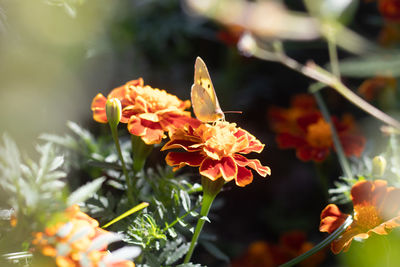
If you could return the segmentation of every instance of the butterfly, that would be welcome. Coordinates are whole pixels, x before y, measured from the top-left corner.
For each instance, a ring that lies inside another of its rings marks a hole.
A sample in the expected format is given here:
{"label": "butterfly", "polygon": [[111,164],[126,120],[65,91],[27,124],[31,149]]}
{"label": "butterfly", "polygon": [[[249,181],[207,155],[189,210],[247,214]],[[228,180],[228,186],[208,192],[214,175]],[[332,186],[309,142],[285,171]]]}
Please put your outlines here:
{"label": "butterfly", "polygon": [[198,119],[203,122],[215,122],[219,120],[224,120],[225,118],[224,114],[221,109],[213,86],[210,76],[205,63],[199,56],[196,59],[194,70],[194,82],[191,88],[191,98],[193,110],[197,118]]}

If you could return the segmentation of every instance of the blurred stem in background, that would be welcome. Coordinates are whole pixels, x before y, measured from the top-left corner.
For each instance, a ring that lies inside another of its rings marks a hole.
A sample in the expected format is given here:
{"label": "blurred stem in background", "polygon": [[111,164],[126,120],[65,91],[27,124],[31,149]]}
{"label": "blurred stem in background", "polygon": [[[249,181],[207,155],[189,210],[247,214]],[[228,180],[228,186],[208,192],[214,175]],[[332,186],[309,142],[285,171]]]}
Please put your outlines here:
{"label": "blurred stem in background", "polygon": [[247,32],[241,39],[238,45],[240,50],[245,54],[249,56],[253,56],[262,60],[279,62],[286,66],[307,76],[334,89],[352,103],[369,114],[387,124],[395,128],[400,129],[400,122],[370,104],[356,94],[348,88],[334,75],[311,61],[308,62],[304,65],[289,57],[284,52],[283,47],[281,42],[277,41],[274,44],[274,50],[272,51],[266,50],[257,45],[257,41]]}

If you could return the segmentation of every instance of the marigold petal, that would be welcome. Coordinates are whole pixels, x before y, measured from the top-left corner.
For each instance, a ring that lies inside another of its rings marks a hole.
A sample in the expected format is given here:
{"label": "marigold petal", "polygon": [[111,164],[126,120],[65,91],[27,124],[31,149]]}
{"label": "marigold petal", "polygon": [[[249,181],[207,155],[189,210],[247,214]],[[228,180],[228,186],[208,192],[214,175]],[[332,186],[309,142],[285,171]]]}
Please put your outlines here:
{"label": "marigold petal", "polygon": [[91,109],[93,112],[93,119],[98,122],[102,123],[106,123],[108,122],[105,109],[107,98],[105,97],[100,93],[96,95],[96,96],[93,100],[91,105]]}
{"label": "marigold petal", "polygon": [[295,148],[303,146],[306,144],[304,138],[293,135],[289,133],[281,133],[277,135],[276,140],[278,144],[279,147],[283,149],[290,148]]}
{"label": "marigold petal", "polygon": [[241,136],[245,137],[247,139],[246,146],[242,149],[238,151],[239,153],[246,154],[253,152],[255,152],[259,153],[263,150],[265,145],[260,142],[260,141],[256,139],[257,138],[246,131],[240,128],[239,128],[235,135],[239,140]]}
{"label": "marigold petal", "polygon": [[178,129],[184,127],[185,125],[189,125],[194,128],[196,128],[200,126],[201,122],[197,119],[190,117],[190,112],[187,112],[179,110],[178,111],[170,112],[165,113],[161,115],[162,119],[161,120],[161,126],[162,124],[164,130],[173,131],[174,129]]}
{"label": "marigold petal", "polygon": [[321,220],[319,230],[322,232],[327,232],[330,234],[343,224],[346,219],[346,218],[350,215],[342,213],[338,207],[334,204],[330,204],[325,207],[325,208],[321,213]]}
{"label": "marigold petal", "polygon": [[369,236],[364,233],[359,233],[362,231],[361,230],[355,227],[350,226],[342,235],[331,243],[331,250],[334,254],[338,254],[339,253],[343,250],[344,252],[348,251],[349,248],[353,239],[356,237],[360,238],[365,239]]}
{"label": "marigold petal", "polygon": [[136,86],[142,86],[140,87],[144,86],[144,79],[143,81],[142,77],[137,78],[139,79],[133,80],[132,80],[126,83],[125,86],[125,87]]}
{"label": "marigold petal", "polygon": [[243,187],[249,184],[253,181],[253,176],[252,172],[245,167],[238,166],[238,170],[236,179],[235,180],[237,186]]}
{"label": "marigold petal", "polygon": [[200,166],[202,161],[206,158],[205,157],[202,153],[198,152],[189,153],[185,152],[169,152],[166,157],[166,163],[170,166],[174,166],[178,165],[179,166],[173,170],[175,170],[180,168],[186,165],[196,167],[196,166]]}
{"label": "marigold petal", "polygon": [[[385,190],[386,195],[384,199],[382,201],[382,205],[378,208],[380,208],[380,213],[381,217],[385,220],[390,219],[399,215],[400,211],[400,189],[398,188],[390,188],[390,190],[386,191]],[[380,180],[376,180],[375,183]]]}
{"label": "marigold petal", "polygon": [[142,119],[152,122],[159,122],[160,120],[157,114],[153,113],[141,113],[143,114],[138,114],[137,116]]}
{"label": "marigold petal", "polygon": [[219,165],[219,161],[218,160],[214,160],[210,158],[206,158],[201,164],[200,167],[199,172],[200,170],[200,174],[214,181],[220,177],[221,177],[222,173],[221,174],[221,169]]}
{"label": "marigold petal", "polygon": [[248,166],[249,167],[257,171],[261,176],[266,177],[267,175],[271,175],[271,171],[269,167],[265,166],[262,166],[259,160],[257,159],[248,159],[245,157],[241,155],[237,154],[236,153],[233,157],[235,161],[239,166],[244,167]]}
{"label": "marigold petal", "polygon": [[369,181],[360,181],[353,185],[353,186],[351,190],[351,197],[354,206],[363,204],[367,203],[371,203],[372,199],[372,194],[374,186],[372,185],[374,184]]}
{"label": "marigold petal", "polygon": [[131,134],[138,136],[140,136],[145,143],[149,145],[150,144],[155,144],[160,143],[162,139],[164,136],[164,132],[161,127],[159,123],[155,123],[147,120],[142,119],[136,116],[132,116],[129,121],[128,124],[128,129]]}

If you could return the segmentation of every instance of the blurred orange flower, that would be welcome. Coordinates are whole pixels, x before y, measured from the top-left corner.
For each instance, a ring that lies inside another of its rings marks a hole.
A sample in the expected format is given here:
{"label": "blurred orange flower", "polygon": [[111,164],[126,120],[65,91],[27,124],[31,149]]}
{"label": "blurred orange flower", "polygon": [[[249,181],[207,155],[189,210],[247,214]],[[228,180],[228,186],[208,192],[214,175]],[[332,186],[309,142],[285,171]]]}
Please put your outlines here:
{"label": "blurred orange flower", "polygon": [[243,129],[236,127],[236,124],[223,121],[218,121],[214,125],[206,124],[201,124],[197,129],[190,126],[179,129],[170,137],[170,141],[166,143],[162,150],[178,148],[183,148],[186,152],[170,152],[167,154],[166,161],[169,166],[178,166],[173,169],[175,170],[187,165],[195,167],[199,167],[200,174],[214,181],[222,176],[225,181],[230,181],[234,179],[237,185],[242,187],[252,182],[253,178],[253,174],[248,168],[255,170],[263,177],[270,175],[271,172],[269,167],[261,165],[260,161],[256,159],[248,159],[242,155],[252,152],[260,153],[263,149],[264,145],[252,135]]}
{"label": "blurred orange flower", "polygon": [[134,262],[125,260],[117,261],[109,263],[103,261],[106,256],[110,254],[107,250],[107,245],[103,245],[102,247],[95,249],[91,246],[93,241],[100,236],[109,234],[111,233],[100,228],[98,222],[86,214],[80,211],[78,205],[73,205],[66,210],[64,214],[68,222],[59,222],[52,226],[46,228],[44,232],[40,232],[34,233],[34,239],[32,243],[40,253],[46,256],[55,258],[56,266],[63,267],[81,266],[79,261],[83,259],[90,261],[91,266],[99,266],[100,262],[103,266],[114,267],[134,267]]}
{"label": "blurred orange flower", "polygon": [[380,12],[383,17],[387,20],[394,22],[400,22],[400,0],[379,0],[378,5],[379,12]]}
{"label": "blurred orange flower", "polygon": [[[296,96],[292,100],[291,107],[286,109],[278,107],[273,107],[268,111],[268,115],[271,127],[277,134],[277,142],[280,148],[286,149],[291,148],[296,149],[296,154],[298,158],[304,161],[313,160],[317,162],[323,161],[329,154],[333,146],[332,133],[329,125],[323,118],[321,113],[317,108],[316,102],[312,96],[307,94],[301,94]],[[360,156],[363,150],[366,141],[364,137],[358,134],[358,130],[351,115],[343,115],[341,122],[335,117],[331,117],[345,152],[347,156]]]}
{"label": "blurred orange flower", "polygon": [[397,81],[394,77],[384,76],[376,76],[376,77],[369,79],[365,80],[360,86],[358,89],[358,93],[365,99],[368,101],[372,101],[376,99],[379,94],[384,90],[386,89],[390,89],[395,90],[397,86]]}
{"label": "blurred orange flower", "polygon": [[[366,239],[374,233],[381,235],[387,235],[391,229],[395,228],[400,226],[400,188],[387,187],[387,182],[383,180],[376,180],[374,181],[361,181],[356,183],[351,190],[351,198],[353,203],[354,215],[353,222],[345,231],[342,235],[331,243],[331,249],[333,253],[337,254],[341,251],[347,251],[355,238],[362,239]],[[331,233],[341,226],[349,215],[341,212],[337,206],[333,204],[329,204],[321,213],[320,231]]]}
{"label": "blurred orange flower", "polygon": [[[232,267],[240,267],[244,266],[249,267],[274,267],[283,264],[313,248],[313,244],[307,240],[305,233],[301,231],[290,231],[281,236],[278,244],[272,244],[265,241],[258,241],[251,243],[243,255],[231,263]],[[322,250],[298,264],[304,267],[318,266],[325,258],[325,251]]]}
{"label": "blurred orange flower", "polygon": [[107,123],[107,119],[105,109],[106,99],[117,98],[121,101],[122,113],[121,122],[128,123],[128,129],[131,134],[141,137],[146,144],[155,144],[160,143],[165,136],[164,131],[170,132],[187,124],[191,124],[194,126],[198,126],[200,122],[192,118],[189,111],[183,111],[190,107],[190,101],[182,101],[175,96],[167,93],[165,90],[156,89],[149,86],[144,86],[143,80],[141,78],[131,81],[122,86],[111,91],[107,98],[100,93],[93,99],[92,104],[93,118],[97,121],[103,123]]}

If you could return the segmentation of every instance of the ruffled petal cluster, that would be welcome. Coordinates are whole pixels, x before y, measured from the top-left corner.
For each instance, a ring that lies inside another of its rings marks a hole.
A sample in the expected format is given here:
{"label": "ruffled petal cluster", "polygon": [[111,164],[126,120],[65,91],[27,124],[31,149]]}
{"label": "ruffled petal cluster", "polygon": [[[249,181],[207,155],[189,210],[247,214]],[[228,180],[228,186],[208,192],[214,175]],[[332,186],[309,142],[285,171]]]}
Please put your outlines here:
{"label": "ruffled petal cluster", "polygon": [[[383,180],[377,180],[373,181],[361,181],[356,183],[351,190],[351,198],[353,203],[354,215],[353,222],[339,238],[332,242],[331,247],[332,252],[337,254],[341,251],[347,251],[355,238],[360,239],[366,239],[374,233],[381,235],[387,235],[391,229],[395,228],[400,226],[400,188],[387,187],[387,182]],[[341,226],[349,215],[341,212],[339,208],[334,204],[330,204],[323,210],[321,214],[320,231],[331,233]]]}
{"label": "ruffled petal cluster", "polygon": [[101,93],[93,99],[92,103],[93,119],[101,123],[107,123],[107,118],[105,110],[105,106],[107,99],[117,98],[121,101],[122,112],[121,123],[127,123],[128,130],[132,134],[141,137],[146,144],[155,144],[160,143],[165,136],[165,132],[170,132],[187,124],[198,126],[199,122],[191,117],[190,112],[184,110],[190,108],[190,101],[182,101],[175,96],[167,93],[165,90],[156,89],[144,84],[143,80],[141,78],[128,82],[123,86],[113,89],[106,99]]}
{"label": "ruffled petal cluster", "polygon": [[[286,149],[292,148],[296,149],[296,154],[298,158],[304,161],[308,161],[312,160],[318,162],[323,161],[329,154],[333,146],[332,132],[328,123],[323,118],[322,114],[318,109],[315,101],[312,95],[302,94],[296,96],[292,101],[291,107],[286,109],[278,107],[272,107],[269,111],[269,118],[272,128],[277,134],[277,140],[279,147]],[[364,148],[366,141],[364,137],[360,135],[353,119],[352,115],[344,115],[341,120],[335,117],[331,117],[337,131],[345,152],[346,156],[360,156]]]}
{"label": "ruffled petal cluster", "polygon": [[60,222],[52,226],[46,228],[44,232],[39,232],[34,234],[34,239],[32,243],[35,247],[37,251],[46,256],[54,258],[56,266],[61,267],[79,267],[81,261],[89,261],[91,266],[126,267],[135,267],[134,262],[125,260],[108,263],[103,260],[110,254],[107,250],[107,246],[100,247],[92,246],[94,240],[111,233],[100,228],[98,222],[86,214],[80,211],[78,206],[75,205],[68,208],[64,214],[68,221],[66,222]]}
{"label": "ruffled petal cluster", "polygon": [[166,143],[162,150],[180,148],[185,150],[185,152],[170,152],[167,154],[166,161],[170,166],[176,166],[175,170],[180,168],[186,165],[195,167],[199,167],[200,174],[214,181],[222,176],[225,181],[235,180],[237,186],[244,186],[252,182],[253,175],[250,169],[254,170],[264,177],[271,174],[270,168],[266,166],[262,166],[259,160],[255,159],[248,159],[243,155],[253,152],[259,153],[263,150],[264,145],[252,135],[243,129],[236,127],[236,124],[223,121],[219,121],[212,125],[208,124],[202,124],[198,127],[194,128],[189,125],[177,130],[170,137],[170,141]]}

